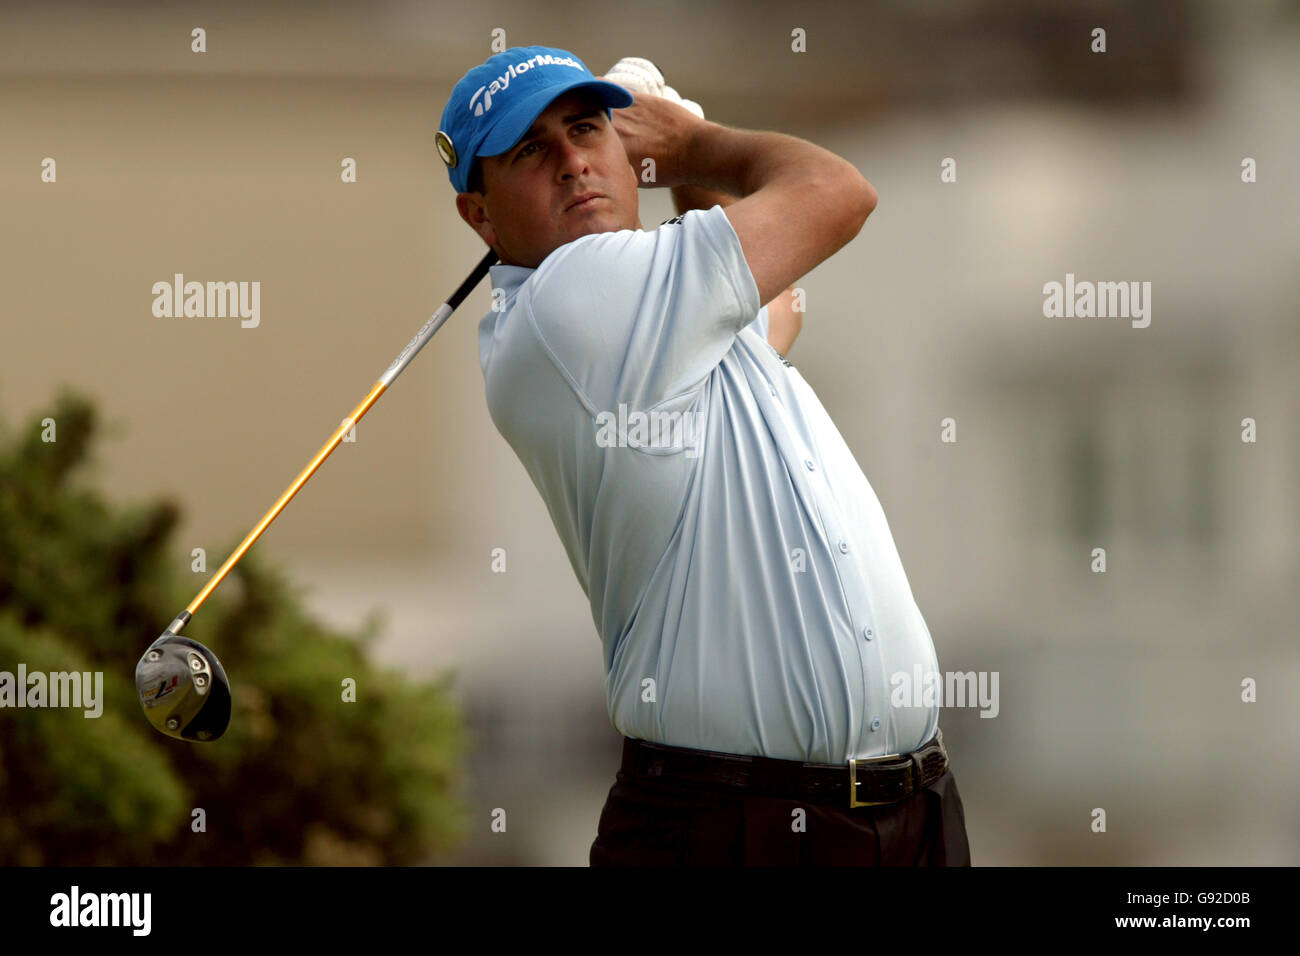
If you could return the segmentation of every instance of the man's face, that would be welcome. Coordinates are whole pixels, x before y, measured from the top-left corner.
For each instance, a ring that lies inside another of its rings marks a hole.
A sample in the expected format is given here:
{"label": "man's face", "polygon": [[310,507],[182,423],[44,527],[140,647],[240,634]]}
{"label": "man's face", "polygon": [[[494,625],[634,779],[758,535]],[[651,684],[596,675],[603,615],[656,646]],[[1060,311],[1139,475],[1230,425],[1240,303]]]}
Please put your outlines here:
{"label": "man's face", "polygon": [[[637,178],[621,141],[598,98],[589,91],[574,91],[554,100],[513,148],[498,156],[480,158],[484,192],[459,193],[456,200],[459,213],[498,254],[504,263],[535,268],[557,247],[587,234],[642,228],[638,216]],[[591,193],[599,197],[575,206],[576,200]]]}

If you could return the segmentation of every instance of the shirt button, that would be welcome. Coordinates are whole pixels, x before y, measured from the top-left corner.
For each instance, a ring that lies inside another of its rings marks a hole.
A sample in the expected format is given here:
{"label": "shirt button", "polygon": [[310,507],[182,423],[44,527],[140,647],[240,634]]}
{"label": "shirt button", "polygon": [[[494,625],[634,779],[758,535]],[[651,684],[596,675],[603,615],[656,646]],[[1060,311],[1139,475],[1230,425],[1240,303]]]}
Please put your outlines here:
{"label": "shirt button", "polygon": [[815,469],[815,464],[812,459],[806,459],[805,464],[808,470],[813,472]]}
{"label": "shirt button", "polygon": [[864,629],[864,636],[866,640],[872,640],[873,636],[873,632],[872,628],[868,627]]}
{"label": "shirt button", "polygon": [[839,543],[839,549],[842,553],[847,554],[849,550],[849,544],[845,541],[841,540]]}
{"label": "shirt button", "polygon": [[776,396],[777,395],[777,391],[774,387],[770,387],[770,392],[772,396]]}
{"label": "shirt button", "polygon": [[870,723],[870,728],[872,732],[878,731],[881,725],[881,721],[879,717],[873,717]]}

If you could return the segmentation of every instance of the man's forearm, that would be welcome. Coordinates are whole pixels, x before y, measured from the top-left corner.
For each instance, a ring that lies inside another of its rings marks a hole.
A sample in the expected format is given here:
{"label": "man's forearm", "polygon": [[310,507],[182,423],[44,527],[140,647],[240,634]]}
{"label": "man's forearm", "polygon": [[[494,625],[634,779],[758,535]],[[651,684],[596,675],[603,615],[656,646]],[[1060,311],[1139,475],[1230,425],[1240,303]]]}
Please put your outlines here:
{"label": "man's forearm", "polygon": [[783,356],[788,354],[802,328],[802,314],[793,309],[794,288],[792,285],[767,304],[769,327],[767,342]]}
{"label": "man's forearm", "polygon": [[857,170],[846,160],[812,143],[782,133],[733,129],[716,123],[704,122],[693,128],[685,147],[676,157],[674,176],[678,184],[689,184],[697,189],[743,198],[778,180],[822,181],[845,171],[858,178]]}

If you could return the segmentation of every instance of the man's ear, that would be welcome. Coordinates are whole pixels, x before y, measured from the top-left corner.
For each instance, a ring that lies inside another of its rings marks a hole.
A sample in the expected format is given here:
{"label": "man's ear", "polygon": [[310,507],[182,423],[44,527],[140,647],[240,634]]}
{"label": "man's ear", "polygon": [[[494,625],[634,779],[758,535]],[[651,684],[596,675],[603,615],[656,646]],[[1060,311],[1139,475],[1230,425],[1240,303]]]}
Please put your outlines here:
{"label": "man's ear", "polygon": [[457,210],[462,219],[474,229],[489,247],[495,248],[497,244],[497,236],[494,227],[488,217],[482,195],[475,192],[457,193],[456,202]]}

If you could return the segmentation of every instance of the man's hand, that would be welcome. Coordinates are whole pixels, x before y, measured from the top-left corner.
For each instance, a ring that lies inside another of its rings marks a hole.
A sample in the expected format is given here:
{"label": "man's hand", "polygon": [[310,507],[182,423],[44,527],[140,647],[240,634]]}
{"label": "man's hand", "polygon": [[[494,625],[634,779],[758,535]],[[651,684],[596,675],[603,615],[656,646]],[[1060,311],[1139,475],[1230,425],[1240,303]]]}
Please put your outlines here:
{"label": "man's hand", "polygon": [[684,107],[663,97],[630,91],[634,99],[634,105],[613,111],[613,127],[622,140],[630,162],[637,174],[641,188],[669,187],[687,183],[685,158],[689,153],[694,138],[703,128],[713,125],[695,115]]}
{"label": "man's hand", "polygon": [[675,89],[667,84],[663,75],[652,61],[643,58],[625,57],[617,62],[605,75],[604,79],[617,83],[631,92],[660,96],[680,104],[702,119],[705,118],[702,107],[696,102],[682,98]]}

